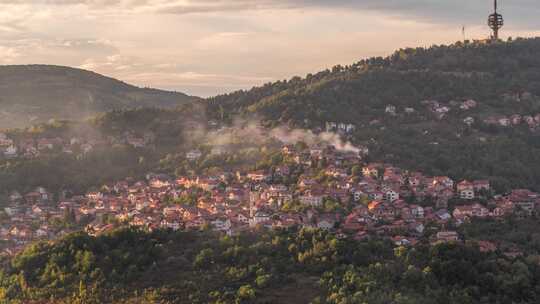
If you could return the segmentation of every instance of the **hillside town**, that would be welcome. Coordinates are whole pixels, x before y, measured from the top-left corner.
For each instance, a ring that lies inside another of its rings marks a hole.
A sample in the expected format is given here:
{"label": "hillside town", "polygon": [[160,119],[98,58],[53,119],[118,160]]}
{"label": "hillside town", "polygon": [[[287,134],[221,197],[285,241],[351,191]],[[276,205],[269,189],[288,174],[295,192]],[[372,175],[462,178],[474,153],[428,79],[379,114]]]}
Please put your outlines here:
{"label": "hillside town", "polygon": [[81,136],[75,136],[67,138],[46,136],[40,136],[36,138],[29,136],[18,138],[13,138],[4,133],[0,133],[0,159],[13,159],[17,158],[26,159],[34,159],[49,153],[62,153],[68,155],[77,155],[86,154],[97,148],[120,144],[126,145],[137,148],[151,147],[155,137],[154,133],[148,132],[140,135],[133,132],[125,132],[119,136],[103,136],[96,134]]}
{"label": "hillside town", "polygon": [[[456,181],[446,176],[427,176],[420,172],[410,172],[384,163],[367,163],[363,160],[367,153],[365,148],[362,153],[339,151],[329,144],[317,144],[312,146],[282,145],[283,162],[270,170],[223,172],[210,176],[181,176],[174,178],[166,175],[149,173],[144,180],[124,179],[79,196],[53,195],[41,186],[29,193],[11,192],[0,226],[0,244],[3,254],[12,255],[29,243],[41,239],[53,239],[75,231],[85,230],[94,236],[122,225],[131,225],[151,230],[156,229],[188,230],[211,229],[230,235],[253,229],[287,229],[293,227],[306,227],[330,230],[340,237],[360,240],[374,236],[391,238],[396,245],[413,245],[423,238],[433,242],[460,241],[456,227],[475,218],[503,218],[509,215],[524,217],[535,215],[540,207],[540,194],[524,189],[517,189],[505,194],[494,194],[488,180]],[[187,153],[185,158],[195,161],[203,154],[195,150]],[[484,241],[485,250],[494,250],[497,245]]]}
{"label": "hillside town", "polygon": [[[471,115],[461,119],[465,125],[470,126],[476,123],[480,123],[486,126],[493,126],[505,128],[510,128],[514,127],[525,126],[531,131],[537,131],[540,127],[540,113],[522,114],[515,113],[507,115],[489,115],[485,117],[480,117],[477,110],[476,116],[470,113],[479,107],[480,103],[472,99],[468,99],[463,101],[458,101],[452,100],[446,103],[443,103],[436,100],[425,100],[420,102],[425,108],[435,119],[440,120],[447,118],[450,113],[459,114],[469,113]],[[389,104],[385,108],[385,114],[391,116],[396,116],[402,114],[410,115],[418,111],[413,107],[406,107],[400,110],[394,105]],[[355,129],[344,124],[339,128],[334,124],[333,129],[347,131]],[[520,98],[507,94],[503,99],[511,101],[521,100]],[[532,98],[530,93],[524,93],[522,98],[528,100]],[[327,130],[329,126],[327,122]]]}

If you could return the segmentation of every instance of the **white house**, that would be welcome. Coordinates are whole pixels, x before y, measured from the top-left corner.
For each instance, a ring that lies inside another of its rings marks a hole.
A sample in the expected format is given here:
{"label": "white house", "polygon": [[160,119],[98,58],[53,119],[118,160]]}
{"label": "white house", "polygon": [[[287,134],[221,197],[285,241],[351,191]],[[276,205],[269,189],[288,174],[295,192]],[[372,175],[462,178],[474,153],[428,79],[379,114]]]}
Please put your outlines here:
{"label": "white house", "polygon": [[470,200],[474,199],[475,195],[474,190],[470,189],[465,189],[461,191],[460,192],[460,198],[463,199]]}
{"label": "white house", "polygon": [[299,199],[302,204],[311,206],[315,207],[319,207],[322,206],[324,197],[319,195],[313,195],[309,194],[309,195],[300,196]]}
{"label": "white house", "polygon": [[384,195],[384,199],[389,202],[393,202],[399,199],[399,193],[393,190],[387,190]]}
{"label": "white house", "polygon": [[260,210],[259,209],[249,221],[249,225],[252,227],[253,227],[261,223],[263,223],[269,220],[270,218],[270,214]]}
{"label": "white house", "polygon": [[202,156],[202,152],[199,150],[192,150],[187,153],[186,154],[186,158],[191,161],[197,160],[198,159]]}
{"label": "white house", "polygon": [[10,146],[4,150],[4,155],[7,157],[13,157],[17,156],[18,149],[14,146],[12,145]]}

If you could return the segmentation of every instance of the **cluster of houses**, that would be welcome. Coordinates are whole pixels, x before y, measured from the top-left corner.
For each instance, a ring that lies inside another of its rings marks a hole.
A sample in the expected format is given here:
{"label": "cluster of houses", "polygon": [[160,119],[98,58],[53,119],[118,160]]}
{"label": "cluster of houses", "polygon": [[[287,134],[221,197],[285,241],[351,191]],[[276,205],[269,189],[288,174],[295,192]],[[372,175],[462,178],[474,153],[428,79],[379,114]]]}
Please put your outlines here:
{"label": "cluster of houses", "polygon": [[69,154],[78,153],[85,154],[91,152],[95,147],[104,146],[108,146],[116,144],[123,144],[132,146],[136,148],[141,148],[150,145],[154,140],[155,136],[149,132],[142,135],[138,136],[130,132],[126,132],[118,137],[109,136],[105,138],[97,135],[89,136],[77,136],[69,138],[53,137],[40,137],[36,138],[29,136],[25,138],[20,138],[16,139],[10,138],[6,133],[0,133],[0,157],[11,159],[20,157],[29,159],[38,157],[42,154],[54,151]]}
{"label": "cluster of houses", "polygon": [[524,124],[532,131],[537,130],[540,126],[540,113],[535,115],[524,115],[516,114],[509,116],[491,116],[485,119],[483,123],[490,125],[495,125],[503,127],[513,127],[518,126]]}
{"label": "cluster of houses", "polygon": [[24,195],[13,192],[4,213],[8,220],[2,220],[0,227],[0,239],[4,241],[4,252],[9,254],[31,241],[42,238],[53,238],[70,231],[51,227],[51,219],[62,219],[69,215],[93,236],[121,225],[129,225],[153,229],[211,229],[232,235],[251,229],[286,229],[292,227],[310,227],[329,230],[341,237],[359,240],[375,235],[391,238],[396,245],[414,244],[424,237],[434,241],[455,241],[460,239],[455,227],[474,218],[501,218],[510,214],[529,216],[535,213],[540,205],[540,195],[528,190],[515,190],[503,195],[493,195],[489,181],[481,180],[456,182],[447,176],[427,176],[419,172],[410,172],[388,164],[363,162],[361,153],[337,151],[333,146],[320,144],[303,149],[288,144],[282,147],[283,163],[267,170],[240,172],[222,172],[209,176],[181,176],[174,178],[165,175],[148,174],[144,180],[127,179],[103,186],[100,190],[68,198],[61,196],[55,200],[43,187]]}
{"label": "cluster of houses", "polygon": [[[443,104],[435,100],[429,100],[421,101],[421,104],[426,107],[428,111],[434,114],[437,119],[442,119],[454,108],[458,108],[462,111],[467,111],[475,108],[479,105],[475,100],[469,99],[461,102],[455,101],[451,101],[447,104]],[[398,114],[397,107],[393,105],[387,105],[384,112],[388,115],[395,116]],[[416,109],[412,107],[405,107],[403,110],[405,114],[411,114],[416,112]]]}
{"label": "cluster of houses", "polygon": [[[530,130],[534,131],[540,128],[540,114],[525,115],[517,114],[507,116],[503,115],[494,116],[490,116],[482,120],[483,123],[487,125],[493,125],[503,127],[513,127],[521,125],[526,125]],[[471,99],[460,102],[456,101],[451,101],[447,104],[443,104],[435,100],[426,100],[421,102],[422,105],[426,106],[427,110],[432,113],[438,120],[445,118],[452,109],[458,109],[462,112],[465,112],[474,109],[478,107],[478,102]],[[396,105],[387,105],[384,112],[388,115],[394,116],[398,114]],[[476,120],[473,116],[468,116],[463,119],[463,123],[469,126],[473,125]],[[406,114],[410,114],[415,112],[415,108],[408,107],[403,109]]]}
{"label": "cluster of houses", "polygon": [[336,132],[340,134],[348,134],[353,133],[356,129],[356,125],[354,124],[339,122],[326,122],[325,124],[325,128],[326,132]]}

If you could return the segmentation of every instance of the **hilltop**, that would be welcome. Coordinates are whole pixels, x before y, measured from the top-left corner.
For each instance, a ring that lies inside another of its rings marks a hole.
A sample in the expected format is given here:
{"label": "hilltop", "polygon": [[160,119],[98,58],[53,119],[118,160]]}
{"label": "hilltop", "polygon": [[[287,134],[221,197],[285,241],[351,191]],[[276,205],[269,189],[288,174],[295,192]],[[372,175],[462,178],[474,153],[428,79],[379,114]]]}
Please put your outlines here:
{"label": "hilltop", "polygon": [[88,71],[69,67],[46,65],[12,65],[8,66],[0,66],[0,128],[7,128],[24,127],[34,123],[43,122],[52,119],[67,119],[76,120],[89,117],[101,112],[119,109],[139,107],[158,107],[173,108],[177,106],[198,99],[182,93],[136,87],[112,78]]}
{"label": "hilltop", "polygon": [[[267,119],[283,122],[291,122],[315,127],[323,125],[327,121],[342,121],[350,123],[368,123],[373,119],[381,116],[387,106],[392,105],[403,111],[405,107],[425,108],[421,101],[437,101],[441,103],[458,102],[468,99],[474,99],[481,103],[477,113],[483,116],[494,114],[506,114],[513,110],[538,110],[538,104],[510,102],[527,99],[540,95],[540,82],[537,77],[540,72],[540,58],[536,55],[540,49],[540,38],[488,44],[478,42],[436,46],[425,48],[410,48],[398,50],[388,57],[376,57],[365,59],[347,66],[338,66],[304,77],[294,77],[289,80],[279,81],[245,91],[238,91],[208,99],[210,107],[224,107],[228,113],[256,113]],[[524,94],[529,98],[521,98]]]}

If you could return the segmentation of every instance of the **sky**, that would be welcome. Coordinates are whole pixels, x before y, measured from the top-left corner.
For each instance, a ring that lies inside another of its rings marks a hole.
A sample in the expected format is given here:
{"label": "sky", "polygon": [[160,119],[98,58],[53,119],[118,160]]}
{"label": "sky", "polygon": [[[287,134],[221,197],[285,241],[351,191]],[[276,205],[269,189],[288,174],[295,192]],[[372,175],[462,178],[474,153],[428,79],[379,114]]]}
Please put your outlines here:
{"label": "sky", "polygon": [[[0,64],[50,64],[71,66],[90,70],[140,86],[174,90],[205,97],[224,93],[319,71],[339,64],[346,65],[370,56],[385,56],[400,48],[450,43],[463,39],[462,26],[466,28],[465,35],[468,40],[488,37],[487,15],[492,11],[492,0],[205,0],[0,0]],[[503,38],[540,36],[540,0],[499,0],[499,11],[505,18],[506,24],[501,33]]]}

